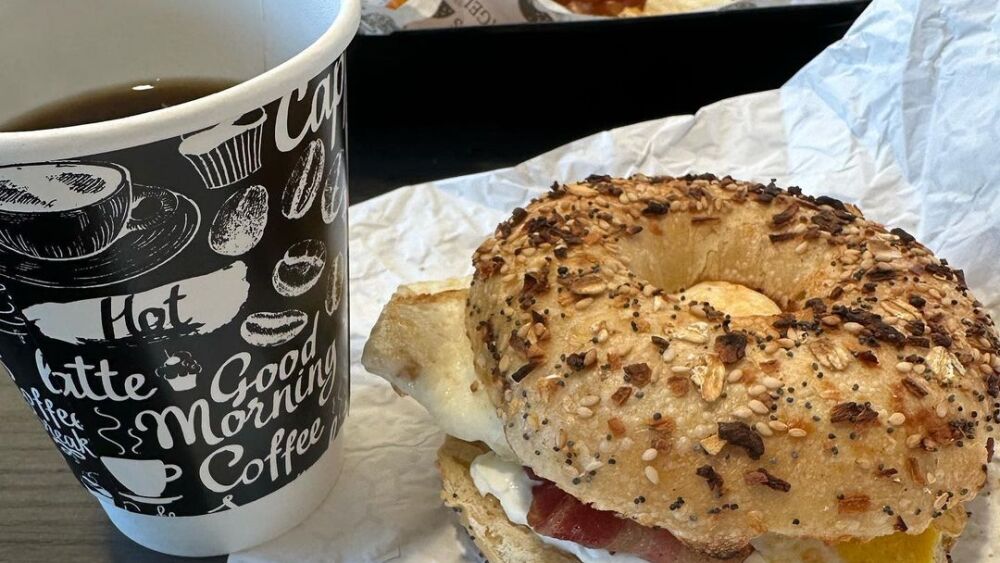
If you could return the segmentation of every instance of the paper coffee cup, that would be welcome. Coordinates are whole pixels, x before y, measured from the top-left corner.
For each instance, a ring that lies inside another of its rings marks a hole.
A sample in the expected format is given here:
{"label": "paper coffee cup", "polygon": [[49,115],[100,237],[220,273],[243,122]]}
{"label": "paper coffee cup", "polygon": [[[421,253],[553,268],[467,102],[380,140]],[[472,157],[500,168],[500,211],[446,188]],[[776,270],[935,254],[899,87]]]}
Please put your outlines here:
{"label": "paper coffee cup", "polygon": [[60,4],[57,18],[50,3],[14,0],[3,9],[18,19],[0,39],[0,50],[33,53],[28,67],[10,58],[0,62],[0,73],[19,85],[0,93],[0,123],[43,104],[101,87],[157,76],[243,79],[238,86],[182,105],[122,119],[45,131],[0,134],[0,355],[22,395],[85,488],[97,498],[116,526],[136,542],[160,552],[188,556],[219,555],[263,542],[295,526],[323,500],[341,470],[341,431],[349,400],[344,50],[358,27],[359,0],[321,0],[242,2],[91,0]]}

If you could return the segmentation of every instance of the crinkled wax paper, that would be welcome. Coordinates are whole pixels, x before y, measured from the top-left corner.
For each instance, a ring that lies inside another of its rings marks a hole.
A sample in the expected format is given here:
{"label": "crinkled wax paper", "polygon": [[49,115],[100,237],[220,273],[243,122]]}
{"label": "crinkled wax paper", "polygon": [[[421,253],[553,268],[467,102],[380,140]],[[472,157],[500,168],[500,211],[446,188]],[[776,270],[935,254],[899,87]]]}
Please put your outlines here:
{"label": "crinkled wax paper", "polygon": [[[351,294],[353,404],[346,430],[347,464],[332,495],[308,521],[284,537],[230,558],[233,562],[404,561],[458,561],[475,556],[475,549],[438,499],[439,483],[434,466],[435,452],[443,437],[423,410],[410,399],[397,397],[385,382],[365,372],[357,361],[366,337],[381,308],[398,284],[468,274],[472,251],[509,211],[545,189],[553,180],[568,181],[596,173],[627,175],[637,172],[678,174],[706,171],[749,179],[799,185],[808,193],[833,195],[859,204],[869,217],[907,230],[965,271],[972,290],[995,314],[1000,312],[1000,73],[1000,5],[994,0],[875,0],[844,39],[829,48],[780,89],[721,101],[692,115],[670,117],[593,135],[508,169],[402,188],[351,208]],[[974,517],[954,556],[957,563],[999,560],[1000,495],[983,493],[970,507]],[[990,487],[996,487],[1000,466],[991,471]]]}

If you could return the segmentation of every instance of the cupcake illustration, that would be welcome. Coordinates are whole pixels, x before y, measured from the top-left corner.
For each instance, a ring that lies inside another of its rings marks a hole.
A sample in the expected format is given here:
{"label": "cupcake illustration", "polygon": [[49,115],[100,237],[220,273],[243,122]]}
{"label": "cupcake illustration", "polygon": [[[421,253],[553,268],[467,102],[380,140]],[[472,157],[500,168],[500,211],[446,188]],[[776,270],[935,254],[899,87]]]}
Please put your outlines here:
{"label": "cupcake illustration", "polygon": [[175,391],[183,391],[192,389],[195,387],[197,376],[202,372],[202,366],[195,360],[190,352],[184,351],[177,351],[167,357],[164,363],[155,370],[156,375],[166,380]]}
{"label": "cupcake illustration", "polygon": [[261,168],[261,148],[263,128],[267,118],[266,112],[260,107],[233,120],[227,121],[201,131],[185,136],[179,146],[179,151],[196,169],[208,189],[216,189],[239,182]]}

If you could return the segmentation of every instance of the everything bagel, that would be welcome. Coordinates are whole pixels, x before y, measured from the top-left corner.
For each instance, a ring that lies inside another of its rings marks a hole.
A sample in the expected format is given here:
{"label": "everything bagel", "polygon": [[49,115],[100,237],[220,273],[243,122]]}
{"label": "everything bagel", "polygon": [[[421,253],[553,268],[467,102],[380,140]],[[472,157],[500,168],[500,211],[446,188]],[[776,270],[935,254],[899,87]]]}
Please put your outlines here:
{"label": "everything bagel", "polygon": [[[465,321],[478,377],[496,407],[507,441],[522,465],[593,508],[615,512],[646,526],[664,528],[698,551],[720,558],[743,553],[751,539],[767,534],[834,541],[921,532],[934,522],[963,517],[962,504],[982,489],[1000,385],[998,339],[990,317],[966,289],[964,277],[907,234],[864,219],[857,208],[831,198],[805,196],[801,191],[704,175],[679,178],[635,176],[627,180],[593,176],[578,184],[560,185],[514,214],[475,253]],[[704,280],[728,281],[760,291],[780,307],[778,315],[730,316],[682,291]]]}

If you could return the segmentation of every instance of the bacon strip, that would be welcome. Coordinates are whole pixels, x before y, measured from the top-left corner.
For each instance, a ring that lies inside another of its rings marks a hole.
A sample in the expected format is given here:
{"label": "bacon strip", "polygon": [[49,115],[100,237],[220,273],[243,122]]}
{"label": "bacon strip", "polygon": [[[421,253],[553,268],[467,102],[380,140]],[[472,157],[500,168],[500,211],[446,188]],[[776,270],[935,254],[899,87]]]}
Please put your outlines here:
{"label": "bacon strip", "polygon": [[635,555],[651,563],[696,563],[718,561],[696,553],[689,549],[667,531],[640,525],[630,520],[619,518],[614,512],[597,510],[561,490],[551,482],[544,480],[533,488],[533,500],[527,517],[529,526],[538,534],[558,539],[571,541],[590,548],[596,548]]}

